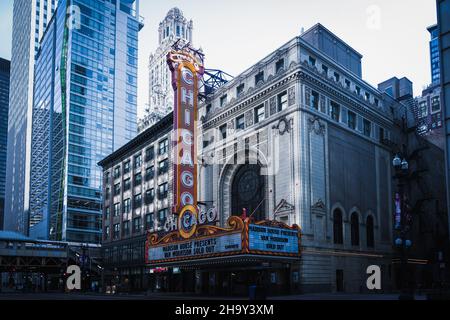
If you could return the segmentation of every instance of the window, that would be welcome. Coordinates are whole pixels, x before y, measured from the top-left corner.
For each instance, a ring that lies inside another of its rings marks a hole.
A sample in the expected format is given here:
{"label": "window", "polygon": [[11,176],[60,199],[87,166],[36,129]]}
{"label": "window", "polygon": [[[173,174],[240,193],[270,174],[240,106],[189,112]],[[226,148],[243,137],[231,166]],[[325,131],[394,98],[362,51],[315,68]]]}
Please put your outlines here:
{"label": "window", "polygon": [[166,160],[168,159],[164,160],[160,162],[159,161],[158,168],[158,173],[159,175],[164,174],[168,172],[168,160]]}
{"label": "window", "polygon": [[343,224],[342,213],[339,209],[335,209],[333,213],[333,227],[334,243],[337,244],[343,244]]}
{"label": "window", "polygon": [[354,112],[350,111],[348,111],[348,127],[352,129],[355,129],[356,127],[356,114]]}
{"label": "window", "polygon": [[370,121],[366,119],[364,119],[363,122],[363,132],[365,136],[369,137],[371,136],[372,126],[372,125]]}
{"label": "window", "polygon": [[264,71],[261,71],[255,75],[255,86],[259,84],[260,82],[264,81]]}
{"label": "window", "polygon": [[159,144],[159,149],[158,153],[159,155],[163,155],[167,153],[168,151],[168,139],[166,139],[162,141]]}
{"label": "window", "polygon": [[123,213],[127,214],[131,212],[131,200],[128,198],[129,199],[125,199],[123,203]]}
{"label": "window", "polygon": [[145,193],[145,198],[144,200],[146,205],[153,203],[155,197],[155,193],[154,189],[148,189]]}
{"label": "window", "polygon": [[148,148],[147,148],[145,152],[145,160],[146,162],[151,161],[154,159],[154,147],[152,146]]}
{"label": "window", "polygon": [[167,208],[165,209],[159,210],[158,215],[158,221],[160,226],[163,226],[165,224],[167,217],[168,213],[168,209]]}
{"label": "window", "polygon": [[120,185],[120,183],[118,183],[114,185],[114,194],[115,196],[120,194],[121,190]]}
{"label": "window", "polygon": [[316,59],[310,56],[309,57],[309,63],[311,66],[315,66],[316,62]]}
{"label": "window", "polygon": [[116,217],[120,215],[120,203],[115,203],[114,206],[114,217]]}
{"label": "window", "polygon": [[359,246],[360,241],[359,238],[359,219],[358,214],[354,212],[351,216],[351,245],[354,246]]}
{"label": "window", "polygon": [[244,89],[244,84],[239,84],[241,85],[237,86],[236,90],[237,96],[238,97],[243,93]]}
{"label": "window", "polygon": [[226,139],[227,135],[227,125],[225,124],[221,126],[220,125],[219,129],[221,137],[221,139]]}
{"label": "window", "polygon": [[114,230],[113,239],[115,240],[119,239],[120,231],[120,224],[114,224]]}
{"label": "window", "polygon": [[134,159],[134,167],[135,169],[140,168],[141,168],[142,164],[142,157],[140,153],[139,155],[135,156]]}
{"label": "window", "polygon": [[110,233],[109,226],[106,226],[104,232],[104,238],[105,240],[109,239],[110,235]]}
{"label": "window", "polygon": [[385,137],[384,129],[381,127],[379,127],[379,141],[382,142],[384,141]]}
{"label": "window", "polygon": [[130,162],[129,160],[125,162],[124,165],[124,174],[126,174],[130,172]]}
{"label": "window", "polygon": [[206,114],[210,113],[212,106],[213,105],[209,104],[206,106]]}
{"label": "window", "polygon": [[365,93],[365,100],[369,102],[370,100],[370,93],[366,92]]}
{"label": "window", "polygon": [[163,199],[167,198],[168,194],[168,184],[166,183],[159,185],[158,190],[158,199],[162,200]]}
{"label": "window", "polygon": [[375,107],[376,105],[378,108],[379,105],[379,101],[376,97],[374,100]]}
{"label": "window", "polygon": [[105,198],[107,201],[110,197],[110,189],[108,186],[105,190]]}
{"label": "window", "polygon": [[367,247],[373,248],[375,240],[374,239],[374,222],[373,217],[369,215],[367,218],[366,223],[366,235]]}
{"label": "window", "polygon": [[347,79],[345,79],[345,85],[347,89],[350,89],[351,86],[351,82]]}
{"label": "window", "polygon": [[133,219],[133,233],[139,233],[141,230],[141,217],[137,217]]}
{"label": "window", "polygon": [[104,218],[105,220],[109,220],[110,216],[110,208],[109,206],[105,208],[105,214]]}
{"label": "window", "polygon": [[334,72],[334,78],[336,82],[339,82],[340,80],[340,75],[336,72]]}
{"label": "window", "polygon": [[116,166],[114,169],[114,178],[116,179],[120,177],[120,166]]}
{"label": "window", "polygon": [[282,69],[284,69],[284,59],[281,59],[277,61],[275,67],[275,72],[277,73]]}
{"label": "window", "polygon": [[315,109],[318,110],[319,110],[319,93],[315,91],[312,91],[310,98],[310,106]]}
{"label": "window", "polygon": [[261,105],[255,108],[255,123],[258,123],[264,120],[265,118],[265,109],[264,104]]}
{"label": "window", "polygon": [[224,95],[220,98],[220,105],[221,107],[225,106],[225,105],[227,102],[227,96],[226,94]]}
{"label": "window", "polygon": [[130,178],[126,178],[128,179],[124,180],[124,192],[130,189],[131,187],[131,180]]}
{"label": "window", "polygon": [[326,75],[328,75],[328,67],[326,65],[322,64],[322,72]]}
{"label": "window", "polygon": [[245,120],[244,115],[242,115],[236,118],[236,129],[239,130],[243,130],[245,127]]}
{"label": "window", "polygon": [[152,167],[147,168],[145,174],[145,180],[148,181],[154,179],[155,171],[154,166],[150,166]]}
{"label": "window", "polygon": [[278,95],[278,111],[281,111],[287,108],[288,99],[287,94],[287,92],[284,92]]}
{"label": "window", "polygon": [[128,236],[130,233],[130,228],[129,221],[124,221],[123,224],[122,235],[124,236]]}
{"label": "window", "polygon": [[440,99],[437,95],[437,97],[433,97],[431,100],[431,112],[434,113],[440,111],[441,107],[440,109]]}
{"label": "window", "polygon": [[134,186],[138,186],[141,185],[142,181],[142,175],[143,174],[139,173],[135,175],[134,178]]}
{"label": "window", "polygon": [[110,181],[110,174],[109,172],[105,172],[104,176],[105,184],[108,184]]}
{"label": "window", "polygon": [[419,103],[419,118],[422,118],[427,116],[428,115],[428,111],[427,102],[425,101],[423,101]]}
{"label": "window", "polygon": [[340,120],[340,105],[332,101],[330,103],[331,109],[330,111],[331,117],[333,120],[339,122]]}
{"label": "window", "polygon": [[356,86],[355,89],[355,91],[357,95],[361,95],[361,91],[360,87]]}
{"label": "window", "polygon": [[142,205],[142,195],[140,194],[138,194],[134,196],[133,203],[133,209],[137,209],[141,207]]}
{"label": "window", "polygon": [[154,214],[152,213],[150,213],[145,216],[145,229],[148,230],[153,229],[154,225]]}

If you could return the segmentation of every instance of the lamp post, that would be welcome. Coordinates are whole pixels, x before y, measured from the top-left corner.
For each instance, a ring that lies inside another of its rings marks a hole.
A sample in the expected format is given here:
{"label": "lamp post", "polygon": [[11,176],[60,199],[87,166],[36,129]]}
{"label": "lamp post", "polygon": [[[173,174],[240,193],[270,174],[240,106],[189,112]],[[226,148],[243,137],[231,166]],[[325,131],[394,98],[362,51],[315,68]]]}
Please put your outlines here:
{"label": "lamp post", "polygon": [[409,174],[409,164],[405,158],[401,159],[400,155],[396,155],[392,162],[395,172],[394,178],[397,182],[397,191],[395,195],[395,225],[394,229],[396,234],[395,239],[395,245],[398,249],[400,254],[401,270],[401,294],[399,298],[401,300],[412,300],[415,298],[408,288],[408,250],[412,247],[412,242],[410,238],[410,232],[412,220],[412,216],[408,209],[405,188]]}

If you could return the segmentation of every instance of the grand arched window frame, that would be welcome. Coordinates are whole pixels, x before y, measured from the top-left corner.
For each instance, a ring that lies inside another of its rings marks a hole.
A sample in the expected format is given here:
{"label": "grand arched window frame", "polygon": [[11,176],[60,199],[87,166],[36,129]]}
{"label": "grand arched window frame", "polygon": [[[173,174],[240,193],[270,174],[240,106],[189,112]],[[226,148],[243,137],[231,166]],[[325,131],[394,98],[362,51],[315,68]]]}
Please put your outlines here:
{"label": "grand arched window frame", "polygon": [[343,211],[338,208],[333,210],[333,236],[334,244],[343,244],[344,240],[343,233]]}

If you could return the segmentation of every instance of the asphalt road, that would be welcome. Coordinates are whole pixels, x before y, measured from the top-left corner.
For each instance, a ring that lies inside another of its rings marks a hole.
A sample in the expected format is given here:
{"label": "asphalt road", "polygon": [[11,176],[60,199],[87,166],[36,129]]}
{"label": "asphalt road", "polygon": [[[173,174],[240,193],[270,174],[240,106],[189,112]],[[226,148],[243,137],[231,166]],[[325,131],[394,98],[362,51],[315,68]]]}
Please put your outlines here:
{"label": "asphalt road", "polygon": [[[223,297],[201,296],[189,294],[170,294],[160,293],[138,294],[121,294],[111,295],[87,293],[29,293],[25,294],[21,293],[0,293],[0,300],[215,300],[219,301],[228,300],[249,300],[244,297]],[[306,294],[304,295],[297,295],[270,297],[266,300],[354,300],[398,300],[398,294]],[[415,300],[425,300],[426,296],[416,296]]]}

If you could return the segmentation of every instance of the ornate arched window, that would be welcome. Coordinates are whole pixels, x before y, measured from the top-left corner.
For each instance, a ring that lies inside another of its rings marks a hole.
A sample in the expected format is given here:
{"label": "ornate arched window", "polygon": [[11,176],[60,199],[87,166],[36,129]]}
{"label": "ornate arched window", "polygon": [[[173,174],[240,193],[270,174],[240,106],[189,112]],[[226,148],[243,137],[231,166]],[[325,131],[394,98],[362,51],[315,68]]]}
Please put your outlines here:
{"label": "ornate arched window", "polygon": [[375,243],[374,234],[374,220],[372,216],[370,214],[367,218],[366,223],[366,235],[367,247],[374,247],[374,241]]}
{"label": "ornate arched window", "polygon": [[342,214],[341,210],[337,209],[335,209],[333,213],[333,225],[334,243],[337,244],[343,244],[343,223]]}
{"label": "ornate arched window", "polygon": [[351,216],[351,245],[354,246],[359,246],[360,242],[359,229],[359,218],[357,213],[355,211]]}
{"label": "ornate arched window", "polygon": [[232,201],[232,215],[241,215],[244,208],[247,210],[247,215],[249,216],[253,214],[253,218],[257,221],[266,219],[265,204],[265,177],[260,173],[261,169],[260,165],[247,164],[241,166],[236,173],[233,179],[232,186],[231,203]]}

